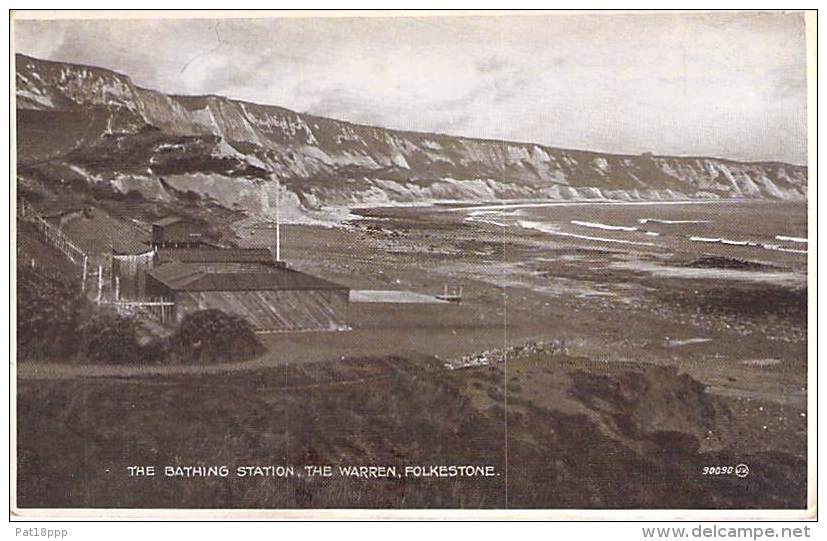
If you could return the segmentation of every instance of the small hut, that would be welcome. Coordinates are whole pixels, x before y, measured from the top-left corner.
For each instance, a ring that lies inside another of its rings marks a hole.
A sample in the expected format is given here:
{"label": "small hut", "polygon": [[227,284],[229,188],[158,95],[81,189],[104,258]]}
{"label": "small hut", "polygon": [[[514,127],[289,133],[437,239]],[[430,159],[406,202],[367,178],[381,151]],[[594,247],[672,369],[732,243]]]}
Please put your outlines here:
{"label": "small hut", "polygon": [[203,226],[191,220],[175,216],[170,216],[157,221],[152,224],[152,238],[151,243],[154,248],[197,248],[206,244],[206,237],[203,230]]}

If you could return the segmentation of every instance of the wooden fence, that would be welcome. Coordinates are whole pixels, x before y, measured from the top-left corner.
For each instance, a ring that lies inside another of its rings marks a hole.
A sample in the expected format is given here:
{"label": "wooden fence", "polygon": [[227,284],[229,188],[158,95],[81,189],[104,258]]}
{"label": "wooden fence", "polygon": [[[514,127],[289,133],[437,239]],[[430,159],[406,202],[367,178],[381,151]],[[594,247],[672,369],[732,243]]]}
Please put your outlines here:
{"label": "wooden fence", "polygon": [[77,265],[85,265],[86,254],[76,245],[57,227],[51,224],[37,213],[33,207],[24,199],[20,199],[18,209],[22,219],[26,219],[34,223],[46,242],[61,252],[73,263]]}
{"label": "wooden fence", "polygon": [[117,309],[119,313],[133,315],[140,313],[145,314],[162,323],[166,323],[171,322],[174,318],[174,312],[175,302],[168,299],[163,298],[144,301],[123,301],[119,300],[107,301],[101,303],[113,306]]}
{"label": "wooden fence", "polygon": [[[19,217],[34,224],[44,240],[63,254],[68,260],[82,268],[81,285],[84,292],[88,289],[96,295],[95,302],[116,307],[119,313],[135,315],[143,314],[163,323],[173,322],[175,304],[172,300],[165,298],[155,298],[137,301],[120,299],[120,285],[117,277],[112,276],[113,272],[111,256],[105,255],[97,260],[96,269],[88,256],[57,227],[50,223],[39,214],[33,206],[24,199],[20,198],[17,210]],[[89,286],[86,282],[93,282]]]}

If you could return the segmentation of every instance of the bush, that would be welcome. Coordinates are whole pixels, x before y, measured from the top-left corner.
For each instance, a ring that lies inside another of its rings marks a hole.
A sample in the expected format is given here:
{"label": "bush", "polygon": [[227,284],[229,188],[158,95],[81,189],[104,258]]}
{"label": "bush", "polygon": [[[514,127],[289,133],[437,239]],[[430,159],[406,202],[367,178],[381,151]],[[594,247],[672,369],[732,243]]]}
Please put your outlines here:
{"label": "bush", "polygon": [[138,342],[136,333],[137,327],[136,322],[130,318],[113,315],[100,315],[93,318],[81,327],[81,332],[83,339],[85,357],[92,362],[111,364],[126,364],[139,362],[142,357],[142,349]]}
{"label": "bush", "polygon": [[65,360],[71,358],[77,352],[79,344],[77,326],[86,301],[77,289],[66,283],[25,266],[17,266],[17,359]]}
{"label": "bush", "polygon": [[76,287],[29,267],[18,266],[17,299],[17,357],[21,360],[52,360],[69,361],[75,358],[95,363],[138,363],[145,355],[137,339],[137,325],[134,320],[112,314],[101,314],[89,317],[94,310]]}
{"label": "bush", "polygon": [[71,285],[24,266],[18,266],[17,331],[17,360],[54,360],[69,361],[75,358],[82,362],[106,364],[122,364],[168,362],[212,363],[250,359],[265,351],[248,320],[217,310],[205,310],[188,314],[171,337],[152,339],[143,344],[139,338],[139,324],[135,319],[110,313],[100,313]]}
{"label": "bush", "polygon": [[169,352],[168,339],[155,337],[142,345],[141,350],[141,361],[148,364],[166,362]]}
{"label": "bush", "polygon": [[264,348],[258,339],[251,324],[241,317],[213,309],[209,309],[187,314],[182,320],[176,332],[171,339],[171,358],[187,362],[210,363],[225,361],[249,359],[264,352]]}

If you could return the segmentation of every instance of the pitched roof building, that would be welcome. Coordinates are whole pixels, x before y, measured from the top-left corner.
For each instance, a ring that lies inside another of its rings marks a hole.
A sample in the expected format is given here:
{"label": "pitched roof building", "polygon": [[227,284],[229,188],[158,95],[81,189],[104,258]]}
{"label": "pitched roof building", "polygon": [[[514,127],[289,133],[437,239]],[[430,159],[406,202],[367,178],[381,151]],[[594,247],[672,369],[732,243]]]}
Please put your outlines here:
{"label": "pitched roof building", "polygon": [[88,207],[80,213],[63,222],[60,227],[61,231],[85,253],[91,257],[103,254],[111,254],[132,255],[145,254],[152,251],[147,232],[134,224],[111,216],[101,209]]}
{"label": "pitched roof building", "polygon": [[152,224],[152,247],[159,247],[186,248],[192,248],[200,246],[207,241],[203,225],[199,224],[192,220],[176,216],[170,216],[160,219]]}
{"label": "pitched roof building", "polygon": [[175,317],[178,321],[187,313],[198,310],[211,308],[245,317],[258,331],[319,330],[339,330],[347,328],[347,315],[349,299],[349,288],[341,285],[297,271],[281,267],[273,267],[268,270],[237,272],[211,271],[198,264],[177,261],[163,264],[149,271],[147,278],[147,292],[149,296],[169,299],[175,301]]}

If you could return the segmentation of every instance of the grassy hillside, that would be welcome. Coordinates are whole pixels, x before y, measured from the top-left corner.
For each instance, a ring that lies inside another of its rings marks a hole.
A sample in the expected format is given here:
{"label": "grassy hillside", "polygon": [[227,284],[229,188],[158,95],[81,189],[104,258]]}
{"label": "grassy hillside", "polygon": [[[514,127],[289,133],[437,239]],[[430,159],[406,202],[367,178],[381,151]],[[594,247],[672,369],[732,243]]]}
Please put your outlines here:
{"label": "grassy hillside", "polygon": [[[407,508],[503,508],[669,508],[802,507],[805,496],[804,462],[792,455],[775,452],[743,452],[731,425],[737,412],[726,399],[703,393],[703,386],[673,369],[632,365],[607,365],[565,356],[529,355],[510,362],[507,377],[501,366],[447,372],[430,359],[374,358],[232,373],[217,380],[214,375],[185,375],[122,380],[101,378],[19,382],[18,502],[24,507],[60,507]],[[296,465],[454,465],[494,465],[499,476],[462,479],[406,478],[379,479],[323,478],[137,478],[126,475],[128,465],[226,465]],[[747,478],[702,475],[702,467],[747,462],[754,473]]]}

